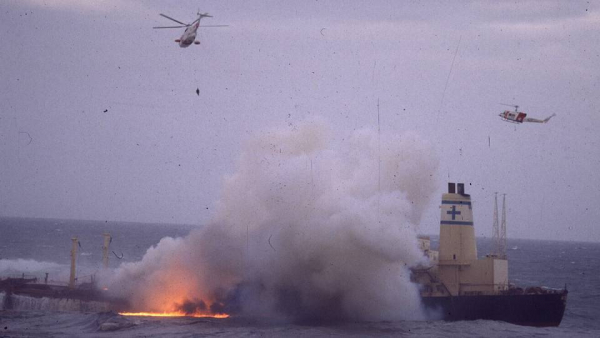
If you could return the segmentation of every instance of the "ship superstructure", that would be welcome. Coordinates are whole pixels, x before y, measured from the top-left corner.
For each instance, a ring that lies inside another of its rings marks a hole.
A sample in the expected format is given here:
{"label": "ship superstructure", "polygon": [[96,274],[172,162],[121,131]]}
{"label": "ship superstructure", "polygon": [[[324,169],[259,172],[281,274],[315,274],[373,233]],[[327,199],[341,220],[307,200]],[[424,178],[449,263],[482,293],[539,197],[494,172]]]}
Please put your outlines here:
{"label": "ship superstructure", "polygon": [[558,326],[562,319],[566,304],[567,290],[556,290],[539,287],[521,288],[509,284],[508,273],[508,262],[505,256],[493,254],[478,258],[474,228],[473,213],[473,206],[470,195],[466,194],[462,183],[448,183],[448,192],[442,195],[440,226],[439,251],[431,250],[429,237],[419,236],[419,244],[424,253],[429,259],[430,265],[413,268],[412,280],[421,285],[421,294],[425,307],[447,320],[470,320],[481,319],[500,320],[522,325],[543,326]]}

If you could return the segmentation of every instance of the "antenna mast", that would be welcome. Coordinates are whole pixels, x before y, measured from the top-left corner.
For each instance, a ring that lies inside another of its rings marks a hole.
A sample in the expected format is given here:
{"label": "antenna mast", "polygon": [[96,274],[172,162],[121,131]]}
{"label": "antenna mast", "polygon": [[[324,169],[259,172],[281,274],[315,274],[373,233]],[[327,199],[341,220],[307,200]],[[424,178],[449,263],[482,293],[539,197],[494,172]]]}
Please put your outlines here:
{"label": "antenna mast", "polygon": [[498,217],[498,206],[497,197],[498,193],[496,191],[494,194],[494,205],[493,226],[493,232],[492,236],[494,245],[493,252],[496,256],[500,256],[500,246],[501,248],[500,239],[500,235]]}
{"label": "antenna mast", "polygon": [[381,142],[380,115],[380,108],[379,99],[378,97],[377,104],[377,111],[378,133],[378,185],[377,204],[377,208],[378,222],[380,222],[380,208],[381,186]]}
{"label": "antenna mast", "polygon": [[506,194],[503,194],[502,213],[502,217],[500,229],[500,257],[502,258],[506,258],[506,246],[507,242],[506,237],[506,205],[505,200]]}

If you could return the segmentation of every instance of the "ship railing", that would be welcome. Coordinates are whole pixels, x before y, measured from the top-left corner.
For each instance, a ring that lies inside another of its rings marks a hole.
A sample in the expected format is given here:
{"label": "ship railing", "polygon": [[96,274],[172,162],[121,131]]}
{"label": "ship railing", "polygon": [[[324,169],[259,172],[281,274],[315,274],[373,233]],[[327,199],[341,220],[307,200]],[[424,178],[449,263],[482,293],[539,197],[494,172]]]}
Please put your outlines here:
{"label": "ship railing", "polygon": [[460,289],[459,293],[463,295],[491,295],[508,290],[508,285],[503,283],[460,283]]}
{"label": "ship railing", "polygon": [[542,286],[516,287],[518,286],[511,285],[508,289],[501,292],[504,294],[522,294],[526,295],[539,294],[558,294],[566,292],[566,285],[564,289],[551,288]]}
{"label": "ship railing", "polygon": [[555,292],[561,292],[565,290],[567,288],[565,287],[564,289],[558,288],[554,288],[543,286],[540,287],[544,290]]}
{"label": "ship railing", "polygon": [[6,278],[15,279],[19,279],[28,280],[37,278],[37,276],[35,275],[31,275],[23,273],[19,274],[11,274],[6,276]]}
{"label": "ship railing", "polygon": [[461,286],[490,286],[508,288],[508,285],[504,283],[460,283]]}
{"label": "ship railing", "polygon": [[67,281],[48,280],[48,282],[46,284],[58,286],[65,286],[65,287],[69,285],[69,282]]}

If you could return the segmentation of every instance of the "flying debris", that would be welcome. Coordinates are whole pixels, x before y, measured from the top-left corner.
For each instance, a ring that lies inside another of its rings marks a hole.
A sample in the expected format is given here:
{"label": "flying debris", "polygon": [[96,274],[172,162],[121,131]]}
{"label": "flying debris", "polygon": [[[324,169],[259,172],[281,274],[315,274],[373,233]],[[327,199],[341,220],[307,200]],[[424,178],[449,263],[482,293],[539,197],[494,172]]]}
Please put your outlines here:
{"label": "flying debris", "polygon": [[500,103],[503,105],[515,107],[514,111],[507,110],[498,115],[505,121],[513,123],[533,122],[536,123],[547,123],[552,117],[557,114],[553,114],[543,120],[534,118],[526,118],[527,114],[523,112],[518,111],[519,105],[504,104]]}
{"label": "flying debris", "polygon": [[115,256],[116,258],[121,259],[125,256],[124,255],[122,252],[120,257],[114,252],[116,251],[112,251],[112,252]]}
{"label": "flying debris", "polygon": [[226,27],[229,25],[206,25],[200,26],[200,20],[205,17],[213,17],[207,13],[201,13],[198,11],[197,13],[198,17],[196,20],[189,24],[184,23],[161,13],[160,15],[181,25],[178,26],[167,26],[153,27],[154,29],[173,28],[185,28],[184,32],[180,38],[175,40],[181,48],[189,47],[192,44],[200,45],[200,41],[196,40],[197,31],[199,27]]}

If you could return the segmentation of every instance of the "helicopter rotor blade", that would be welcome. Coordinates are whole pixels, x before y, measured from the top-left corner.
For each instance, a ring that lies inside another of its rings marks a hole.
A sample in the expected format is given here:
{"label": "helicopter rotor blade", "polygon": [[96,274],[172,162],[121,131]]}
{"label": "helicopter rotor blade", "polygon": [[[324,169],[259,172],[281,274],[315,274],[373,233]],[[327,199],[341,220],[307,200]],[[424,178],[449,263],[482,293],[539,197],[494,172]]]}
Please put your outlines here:
{"label": "helicopter rotor blade", "polygon": [[159,27],[153,27],[153,29],[158,29],[173,28],[183,28],[188,26],[161,26]]}
{"label": "helicopter rotor blade", "polygon": [[517,112],[519,105],[511,104],[500,103],[500,105],[503,105],[513,107],[515,108],[515,112],[516,110]]}
{"label": "helicopter rotor blade", "polygon": [[202,25],[198,27],[210,27],[208,28],[213,27],[229,27],[229,25]]}
{"label": "helicopter rotor blade", "polygon": [[168,16],[164,14],[160,13],[159,15],[173,21],[185,26],[189,26],[188,24],[181,22]]}

